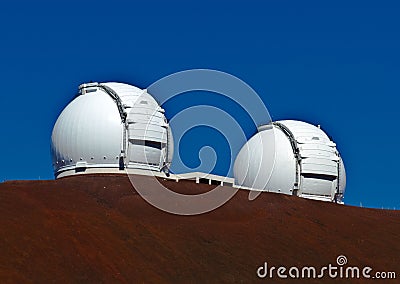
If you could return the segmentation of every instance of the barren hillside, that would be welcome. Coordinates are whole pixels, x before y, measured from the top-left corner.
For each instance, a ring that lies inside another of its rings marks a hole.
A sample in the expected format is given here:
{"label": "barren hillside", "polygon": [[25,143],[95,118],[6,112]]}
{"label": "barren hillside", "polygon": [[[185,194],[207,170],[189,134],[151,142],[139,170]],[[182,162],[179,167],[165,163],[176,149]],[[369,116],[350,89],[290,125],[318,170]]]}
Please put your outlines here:
{"label": "barren hillside", "polygon": [[[400,211],[394,211],[359,208],[309,200],[266,192],[253,201],[248,200],[246,191],[239,191],[225,206],[206,214],[195,216],[179,216],[165,213],[149,205],[137,194],[126,176],[80,176],[51,181],[13,181],[0,184],[0,283],[194,283],[224,282],[247,283],[256,282],[277,283],[279,278],[258,280],[256,269],[266,261],[271,266],[301,267],[313,265],[317,267],[335,263],[337,255],[346,255],[349,265],[370,266],[376,271],[397,271],[397,280],[378,281],[381,283],[398,283],[400,276]],[[210,186],[189,181],[161,181],[176,191],[190,193],[209,191]],[[335,280],[325,277],[325,283],[364,283],[365,279],[353,279]],[[297,280],[292,283],[321,283],[321,279]]]}

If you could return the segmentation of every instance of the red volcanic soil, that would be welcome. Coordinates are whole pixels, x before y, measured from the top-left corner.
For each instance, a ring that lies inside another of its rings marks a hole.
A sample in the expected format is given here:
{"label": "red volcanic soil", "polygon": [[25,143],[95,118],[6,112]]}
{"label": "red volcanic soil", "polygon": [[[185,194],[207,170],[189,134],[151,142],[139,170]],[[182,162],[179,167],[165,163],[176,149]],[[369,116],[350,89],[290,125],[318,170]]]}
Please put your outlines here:
{"label": "red volcanic soil", "polygon": [[[373,270],[370,275],[377,271],[395,271],[397,279],[383,281],[379,283],[400,283],[400,212],[352,207],[264,192],[256,200],[248,201],[248,191],[241,190],[225,205],[211,212],[195,216],[179,216],[163,212],[151,206],[137,194],[126,176],[76,176],[53,181],[13,181],[0,184],[0,283],[211,283],[250,283],[255,282],[286,283],[288,279],[279,281],[276,272],[272,279],[258,279],[256,269],[267,260],[269,266],[301,267],[314,265],[318,269],[330,263],[337,266],[336,259],[338,255],[346,255],[349,266],[371,266]],[[190,193],[209,191],[210,186],[189,181],[162,181],[170,188],[176,191]],[[293,283],[364,283],[366,279],[333,279],[325,277],[323,281],[319,279],[295,279]]]}

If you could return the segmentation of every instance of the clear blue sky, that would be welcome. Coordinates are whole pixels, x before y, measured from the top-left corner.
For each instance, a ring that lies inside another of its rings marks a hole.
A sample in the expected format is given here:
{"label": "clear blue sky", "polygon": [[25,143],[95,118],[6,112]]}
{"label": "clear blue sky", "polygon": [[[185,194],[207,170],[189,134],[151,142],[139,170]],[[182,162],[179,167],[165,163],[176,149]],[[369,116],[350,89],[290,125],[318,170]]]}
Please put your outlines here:
{"label": "clear blue sky", "polygon": [[[0,179],[53,179],[49,150],[49,143],[52,127],[59,113],[75,95],[79,84],[90,81],[117,81],[129,83],[144,88],[165,75],[186,69],[207,68],[228,72],[244,80],[260,94],[274,120],[292,118],[319,124],[334,138],[345,161],[348,180],[345,202],[362,206],[400,208],[399,167],[399,126],[398,111],[400,83],[400,4],[396,1],[183,1],[8,1],[0,6],[0,65],[1,99],[0,104],[1,138],[0,142],[1,154]],[[170,113],[187,105],[187,99],[170,107]],[[223,141],[216,136],[215,144],[223,146]]]}

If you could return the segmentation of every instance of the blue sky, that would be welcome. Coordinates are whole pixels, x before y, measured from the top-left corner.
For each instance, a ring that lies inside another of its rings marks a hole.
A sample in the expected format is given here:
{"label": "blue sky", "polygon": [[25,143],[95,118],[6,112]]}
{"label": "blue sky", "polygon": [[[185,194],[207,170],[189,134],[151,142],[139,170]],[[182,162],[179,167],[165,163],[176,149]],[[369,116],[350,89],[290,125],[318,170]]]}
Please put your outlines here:
{"label": "blue sky", "polygon": [[[129,83],[144,88],[164,76],[178,71],[195,68],[217,69],[237,76],[256,90],[268,108],[274,120],[292,118],[319,124],[334,138],[345,161],[348,180],[345,201],[350,204],[382,208],[400,208],[400,194],[398,182],[399,138],[398,117],[400,65],[400,4],[394,1],[224,1],[11,1],[0,6],[0,80],[1,84],[0,117],[2,132],[0,143],[1,155],[0,179],[53,179],[49,149],[49,141],[53,125],[59,113],[75,95],[79,84],[90,81],[116,81]],[[169,108],[167,116],[197,100],[187,96]],[[199,144],[210,143],[223,147],[224,142],[217,134],[214,141],[201,141],[202,134],[196,134],[193,139]],[[221,161],[217,170],[223,170],[225,166]]]}

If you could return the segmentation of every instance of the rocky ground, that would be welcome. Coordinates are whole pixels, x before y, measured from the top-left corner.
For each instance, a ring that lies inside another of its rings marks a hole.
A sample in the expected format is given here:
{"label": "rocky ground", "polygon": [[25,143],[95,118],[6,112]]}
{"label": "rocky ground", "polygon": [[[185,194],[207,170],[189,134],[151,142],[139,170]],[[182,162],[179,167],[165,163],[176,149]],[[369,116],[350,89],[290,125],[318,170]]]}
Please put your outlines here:
{"label": "rocky ground", "polygon": [[[336,256],[343,255],[347,257],[347,266],[370,266],[373,270],[370,275],[377,271],[396,271],[397,280],[377,281],[381,283],[400,283],[400,211],[379,210],[346,206],[270,193],[264,193],[253,201],[248,201],[248,192],[241,190],[225,205],[210,213],[194,216],[178,216],[163,212],[146,203],[136,192],[126,176],[77,176],[50,181],[11,181],[0,184],[0,283],[224,283],[250,283],[254,282],[277,283],[286,283],[287,279],[281,281],[275,273],[272,278],[259,279],[256,272],[260,265],[293,267],[336,265]],[[212,186],[186,181],[161,181],[175,191],[191,194],[210,190]],[[366,279],[330,279],[325,272],[325,279],[294,279],[292,283],[365,283]]]}

